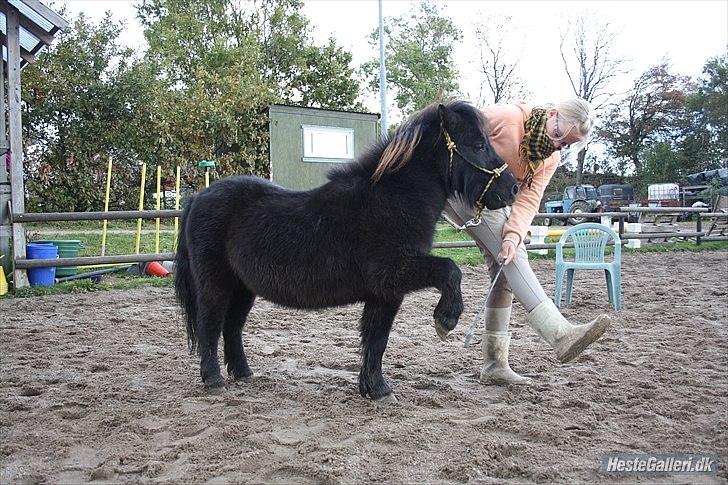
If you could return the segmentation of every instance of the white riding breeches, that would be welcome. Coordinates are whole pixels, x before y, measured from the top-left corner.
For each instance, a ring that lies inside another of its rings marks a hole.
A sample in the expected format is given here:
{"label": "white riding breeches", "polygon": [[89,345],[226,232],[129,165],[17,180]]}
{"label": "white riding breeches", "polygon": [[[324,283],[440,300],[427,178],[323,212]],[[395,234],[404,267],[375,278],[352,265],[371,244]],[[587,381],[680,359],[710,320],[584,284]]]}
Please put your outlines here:
{"label": "white riding breeches", "polygon": [[[494,308],[510,308],[514,296],[525,308],[529,312],[540,303],[548,298],[546,294],[529,264],[527,252],[522,241],[517,248],[516,256],[511,263],[503,267],[502,272],[488,298],[485,307]],[[503,228],[510,214],[510,207],[495,210],[484,210],[481,217],[482,221],[479,225],[465,229],[478,245],[480,249],[488,268],[491,280],[496,276],[499,266],[496,257],[500,251],[503,239],[502,234]],[[447,200],[444,211],[447,218],[460,226],[473,217],[475,209],[469,204],[465,203],[458,197],[453,197]],[[500,328],[487,328],[494,331],[504,331]]]}

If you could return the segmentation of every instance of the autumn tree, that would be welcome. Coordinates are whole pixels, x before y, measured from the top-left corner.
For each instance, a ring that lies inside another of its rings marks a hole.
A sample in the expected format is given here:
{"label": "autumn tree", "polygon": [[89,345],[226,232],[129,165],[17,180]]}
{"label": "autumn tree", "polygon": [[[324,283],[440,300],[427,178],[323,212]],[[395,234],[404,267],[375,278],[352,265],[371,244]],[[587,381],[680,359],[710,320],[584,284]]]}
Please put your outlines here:
{"label": "autumn tree", "polygon": [[685,115],[686,92],[688,88],[688,79],[671,73],[667,61],[650,68],[639,76],[625,98],[615,103],[603,118],[603,122],[598,131],[601,138],[607,143],[609,152],[615,158],[622,161],[622,172],[635,170],[638,174],[642,169],[642,154],[648,146],[661,140],[674,138],[680,135],[678,128]]}

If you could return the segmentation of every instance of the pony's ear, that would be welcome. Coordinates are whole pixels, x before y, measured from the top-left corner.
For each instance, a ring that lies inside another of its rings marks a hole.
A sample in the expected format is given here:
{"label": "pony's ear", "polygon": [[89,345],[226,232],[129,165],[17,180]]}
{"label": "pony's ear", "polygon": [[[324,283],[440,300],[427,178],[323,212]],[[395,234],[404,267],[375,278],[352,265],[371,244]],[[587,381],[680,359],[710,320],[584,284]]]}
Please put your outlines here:
{"label": "pony's ear", "polygon": [[453,129],[456,124],[454,115],[452,111],[443,104],[441,102],[438,106],[438,112],[441,124],[443,128],[449,131],[453,130]]}

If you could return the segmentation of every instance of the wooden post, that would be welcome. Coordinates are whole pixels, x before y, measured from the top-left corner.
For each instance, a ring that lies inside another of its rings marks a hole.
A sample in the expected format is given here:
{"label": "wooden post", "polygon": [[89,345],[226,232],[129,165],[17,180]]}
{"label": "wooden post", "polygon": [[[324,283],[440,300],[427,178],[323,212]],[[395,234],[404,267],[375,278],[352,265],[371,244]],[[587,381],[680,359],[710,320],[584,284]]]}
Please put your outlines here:
{"label": "wooden post", "polygon": [[[7,34],[8,99],[9,113],[9,121],[8,119],[11,158],[11,199],[14,212],[25,212],[24,202],[23,161],[22,132],[21,105],[21,80],[20,61],[21,57],[19,31],[19,11],[11,5],[6,12]],[[22,225],[13,223],[12,227],[14,259],[25,259],[26,255],[25,243],[26,243],[25,233]],[[14,289],[30,286],[25,270],[14,268]]]}
{"label": "wooden post", "polygon": [[[4,272],[3,276],[13,271],[13,264],[11,256],[11,228],[9,220],[9,214],[8,205],[11,196],[10,183],[6,166],[6,153],[8,149],[8,144],[6,118],[5,73],[4,63],[0,61],[0,259],[0,271]],[[5,258],[1,258],[4,254]]]}
{"label": "wooden post", "polygon": [[[701,213],[699,212],[695,215],[697,215],[696,224],[696,233],[702,233],[702,222]],[[696,245],[700,245],[702,237],[700,236],[696,236]]]}

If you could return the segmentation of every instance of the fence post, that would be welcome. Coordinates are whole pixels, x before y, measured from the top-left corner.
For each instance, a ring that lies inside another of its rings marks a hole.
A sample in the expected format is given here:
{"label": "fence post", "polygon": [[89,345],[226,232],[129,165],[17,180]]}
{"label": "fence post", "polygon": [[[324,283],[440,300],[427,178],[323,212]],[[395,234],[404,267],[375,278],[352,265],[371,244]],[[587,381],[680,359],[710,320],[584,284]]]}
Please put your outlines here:
{"label": "fence post", "polygon": [[[697,211],[696,228],[696,233],[702,233],[702,222],[701,213]],[[701,239],[702,239],[700,235],[696,236],[696,245],[700,245],[701,243]]]}

